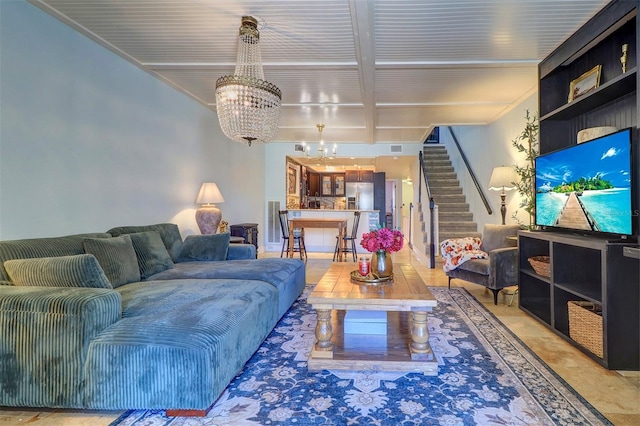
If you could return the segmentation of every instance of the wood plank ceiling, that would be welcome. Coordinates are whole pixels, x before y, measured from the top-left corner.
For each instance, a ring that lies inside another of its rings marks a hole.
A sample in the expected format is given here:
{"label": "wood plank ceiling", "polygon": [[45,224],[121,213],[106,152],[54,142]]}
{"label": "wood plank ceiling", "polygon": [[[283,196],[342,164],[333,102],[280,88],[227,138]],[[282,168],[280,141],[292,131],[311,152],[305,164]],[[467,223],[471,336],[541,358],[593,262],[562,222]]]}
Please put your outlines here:
{"label": "wood plank ceiling", "polygon": [[605,0],[274,0],[29,0],[35,5],[215,111],[215,82],[218,77],[233,73],[236,58],[237,32],[243,14],[259,19],[260,41],[265,78],[282,89],[283,105],[277,142],[317,141],[316,123],[325,123],[324,139],[333,143],[422,143],[434,127],[440,125],[486,124],[496,120],[537,89],[537,64],[564,40],[606,4]]}

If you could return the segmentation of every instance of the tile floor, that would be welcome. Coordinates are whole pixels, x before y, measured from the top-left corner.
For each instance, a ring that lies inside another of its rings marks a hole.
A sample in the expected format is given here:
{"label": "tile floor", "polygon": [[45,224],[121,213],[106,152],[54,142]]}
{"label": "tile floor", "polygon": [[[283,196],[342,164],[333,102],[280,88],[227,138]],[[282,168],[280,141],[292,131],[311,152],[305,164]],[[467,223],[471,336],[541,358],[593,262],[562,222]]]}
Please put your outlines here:
{"label": "tile floor", "polygon": [[[560,376],[613,423],[618,426],[640,425],[640,372],[619,372],[606,370],[575,348],[518,308],[517,295],[512,305],[508,307],[511,297],[501,293],[497,307],[493,303],[492,293],[482,287],[459,280],[454,280],[452,285],[465,287],[523,341]],[[0,426],[31,424],[53,426],[92,426],[107,425],[117,417],[121,412],[66,410],[21,409],[0,407]],[[420,262],[406,246],[401,252],[393,254],[394,262],[412,263],[428,286],[447,286],[447,279],[440,267],[430,269]],[[307,283],[316,283],[331,264],[333,254],[310,253],[307,265]],[[269,252],[260,257],[278,257],[279,253]]]}

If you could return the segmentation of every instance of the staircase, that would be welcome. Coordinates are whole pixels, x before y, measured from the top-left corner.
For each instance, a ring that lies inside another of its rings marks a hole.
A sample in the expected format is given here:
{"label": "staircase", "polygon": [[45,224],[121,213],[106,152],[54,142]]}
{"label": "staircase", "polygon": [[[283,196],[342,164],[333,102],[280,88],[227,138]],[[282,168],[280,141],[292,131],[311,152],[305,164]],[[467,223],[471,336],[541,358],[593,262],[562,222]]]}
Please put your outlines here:
{"label": "staircase", "polygon": [[[439,253],[439,242],[447,239],[473,236],[480,237],[482,233],[478,232],[477,223],[473,221],[473,215],[470,211],[458,179],[444,145],[433,145],[423,147],[423,156],[425,163],[426,173],[431,193],[439,212],[438,233],[438,239],[436,243],[437,257]],[[423,237],[428,251],[428,236],[425,232]],[[422,199],[422,206],[428,206],[428,200]],[[423,229],[429,225],[423,223]]]}

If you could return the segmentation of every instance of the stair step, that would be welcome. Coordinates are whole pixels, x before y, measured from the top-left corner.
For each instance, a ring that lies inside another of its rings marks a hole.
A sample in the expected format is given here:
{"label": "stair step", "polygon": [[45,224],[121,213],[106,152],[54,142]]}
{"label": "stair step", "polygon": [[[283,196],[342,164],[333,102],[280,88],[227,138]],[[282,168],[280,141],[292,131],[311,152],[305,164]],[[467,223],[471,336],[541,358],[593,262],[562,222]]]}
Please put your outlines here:
{"label": "stair step", "polygon": [[441,214],[439,218],[440,222],[473,222],[473,214],[470,212],[448,212],[445,214]]}
{"label": "stair step", "polygon": [[442,166],[431,166],[427,168],[426,172],[427,176],[438,173],[455,173],[453,166],[444,165]]}
{"label": "stair step", "polygon": [[438,209],[441,215],[443,213],[456,212],[468,212],[469,210],[469,204],[465,203],[445,203],[443,204],[438,204]]}
{"label": "stair step", "polygon": [[423,147],[423,153],[424,155],[428,155],[443,154],[441,153],[447,154],[447,152],[446,147],[442,146],[438,146],[436,147]]}
{"label": "stair step", "polygon": [[432,187],[430,184],[430,187],[431,193],[434,197],[436,194],[441,195],[445,195],[462,194],[462,187],[458,186],[443,186],[437,185]]}
{"label": "stair step", "polygon": [[429,167],[444,166],[451,166],[452,164],[451,160],[447,157],[445,158],[424,158],[424,163],[428,170]]}
{"label": "stair step", "polygon": [[435,185],[446,186],[458,186],[460,183],[457,178],[455,173],[441,173],[443,174],[436,175],[436,177],[427,176],[428,178],[429,186]]}
{"label": "stair step", "polygon": [[429,181],[434,180],[439,180],[437,181],[446,180],[457,180],[457,174],[454,172],[447,172],[429,173],[428,171],[427,176]]}
{"label": "stair step", "polygon": [[478,232],[478,225],[474,222],[444,222],[440,221],[438,224],[439,234],[446,234],[452,232]]}
{"label": "stair step", "polygon": [[455,203],[460,203],[462,204],[466,202],[466,197],[462,194],[452,194],[440,195],[442,194],[435,195],[431,193],[437,205]]}
{"label": "stair step", "polygon": [[439,233],[439,239],[438,243],[447,239],[463,238],[468,237],[474,237],[481,238],[482,236],[483,235],[479,232],[448,232],[450,233],[442,234],[444,233]]}

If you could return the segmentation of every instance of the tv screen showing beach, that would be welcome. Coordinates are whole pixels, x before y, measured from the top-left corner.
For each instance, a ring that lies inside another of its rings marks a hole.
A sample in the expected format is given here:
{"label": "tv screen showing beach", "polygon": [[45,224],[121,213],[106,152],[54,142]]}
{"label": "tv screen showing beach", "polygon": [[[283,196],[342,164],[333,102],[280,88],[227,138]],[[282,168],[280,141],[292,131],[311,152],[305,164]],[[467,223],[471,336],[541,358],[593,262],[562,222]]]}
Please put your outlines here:
{"label": "tv screen showing beach", "polygon": [[632,235],[632,218],[630,154],[630,128],[622,131],[536,158],[536,225],[628,235]]}

